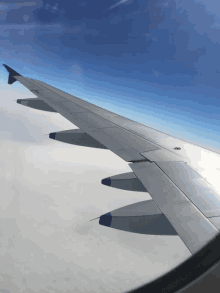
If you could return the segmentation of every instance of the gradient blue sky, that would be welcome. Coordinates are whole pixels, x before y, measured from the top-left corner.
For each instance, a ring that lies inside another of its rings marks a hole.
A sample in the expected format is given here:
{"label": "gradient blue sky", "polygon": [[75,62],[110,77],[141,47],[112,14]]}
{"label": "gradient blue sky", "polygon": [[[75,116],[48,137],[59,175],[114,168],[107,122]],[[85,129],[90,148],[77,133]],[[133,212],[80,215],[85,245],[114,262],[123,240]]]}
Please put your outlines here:
{"label": "gradient blue sky", "polygon": [[[25,76],[45,81],[68,92],[140,122],[184,139],[196,141],[219,148],[220,144],[219,140],[220,72],[220,62],[218,56],[220,49],[220,20],[219,3],[215,0],[177,0],[163,1],[159,0],[97,1],[71,1],[43,0],[28,2],[13,0],[0,4],[0,37],[1,43],[0,54],[2,62],[7,64]],[[5,69],[1,66],[0,73],[6,81]]]}

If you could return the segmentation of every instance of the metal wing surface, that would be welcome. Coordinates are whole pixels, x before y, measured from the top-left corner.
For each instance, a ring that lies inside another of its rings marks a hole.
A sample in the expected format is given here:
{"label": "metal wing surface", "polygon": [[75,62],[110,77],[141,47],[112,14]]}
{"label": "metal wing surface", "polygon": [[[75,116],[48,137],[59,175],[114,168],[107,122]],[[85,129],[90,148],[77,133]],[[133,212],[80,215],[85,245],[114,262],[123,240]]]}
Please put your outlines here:
{"label": "metal wing surface", "polygon": [[[189,153],[189,149],[195,153],[201,150],[200,147],[174,137],[123,117],[92,104],[60,90],[43,82],[28,78],[22,76],[13,71],[13,75],[10,79],[11,83],[17,80],[56,111],[107,148],[126,161],[131,163],[130,167],[149,193],[161,211],[168,219],[192,254],[194,254],[218,235],[220,225],[214,224],[220,221],[213,221],[213,217],[220,218],[220,196],[208,182],[193,170]],[[6,68],[10,72],[10,68]]]}
{"label": "metal wing surface", "polygon": [[220,216],[219,206],[220,207],[219,195],[213,190],[212,186],[188,166],[184,163],[180,162],[167,162],[158,164],[157,162],[141,162],[139,163],[129,164],[135,174],[146,188],[157,205],[173,226],[178,234],[193,255],[197,252],[210,241],[218,235],[219,231],[211,222],[209,217]]}

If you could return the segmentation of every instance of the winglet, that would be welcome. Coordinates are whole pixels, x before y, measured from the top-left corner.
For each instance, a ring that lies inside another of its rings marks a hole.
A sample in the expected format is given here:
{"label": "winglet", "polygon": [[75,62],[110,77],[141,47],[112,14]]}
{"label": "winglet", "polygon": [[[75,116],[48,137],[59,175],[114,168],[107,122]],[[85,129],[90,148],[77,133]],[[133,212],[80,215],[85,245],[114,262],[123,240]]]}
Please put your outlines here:
{"label": "winglet", "polygon": [[17,80],[13,77],[16,76],[21,76],[21,75],[11,68],[5,64],[2,65],[7,69],[8,73],[9,71],[8,84],[12,84]]}

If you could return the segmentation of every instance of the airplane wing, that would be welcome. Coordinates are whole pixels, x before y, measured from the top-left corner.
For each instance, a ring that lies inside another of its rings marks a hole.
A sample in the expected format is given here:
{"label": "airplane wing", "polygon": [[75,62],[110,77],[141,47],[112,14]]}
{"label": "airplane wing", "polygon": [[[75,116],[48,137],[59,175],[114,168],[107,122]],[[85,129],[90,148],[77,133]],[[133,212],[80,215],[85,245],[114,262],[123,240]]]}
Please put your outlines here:
{"label": "airplane wing", "polygon": [[59,113],[91,137],[123,159],[128,162],[135,175],[140,181],[149,193],[159,209],[172,225],[193,256],[197,253],[209,243],[218,236],[220,227],[220,195],[211,184],[210,184],[198,173],[194,170],[190,160],[189,149],[196,154],[202,148],[131,120],[111,112],[67,93],[47,84],[47,83],[22,76],[6,65],[4,65],[9,73],[9,84],[18,81],[56,112]]}
{"label": "airplane wing", "polygon": [[[52,108],[117,155],[128,162],[133,162],[129,165],[138,178],[146,188],[155,202],[174,227],[192,254],[197,251],[218,234],[218,228],[220,228],[220,221],[216,225],[216,217],[220,219],[220,196],[211,185],[190,167],[186,163],[189,158],[187,156],[187,147],[192,147],[192,144],[173,137],[139,123],[133,121],[73,96],[43,82],[22,76],[12,69],[5,65],[6,68],[9,72],[9,81],[17,80],[38,97]],[[197,146],[193,146],[196,152],[200,148]]]}

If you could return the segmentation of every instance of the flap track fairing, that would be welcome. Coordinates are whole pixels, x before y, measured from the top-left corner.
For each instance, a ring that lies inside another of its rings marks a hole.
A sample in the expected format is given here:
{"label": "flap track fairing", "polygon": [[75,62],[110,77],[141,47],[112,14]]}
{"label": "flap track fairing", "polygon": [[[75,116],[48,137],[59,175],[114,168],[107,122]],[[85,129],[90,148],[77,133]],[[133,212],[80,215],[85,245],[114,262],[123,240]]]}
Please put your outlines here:
{"label": "flap track fairing", "polygon": [[39,98],[31,98],[29,99],[18,99],[17,102],[19,104],[32,108],[39,110],[51,112],[58,112],[55,110],[45,102]]}
{"label": "flap track fairing", "polygon": [[135,175],[133,172],[128,172],[130,173],[125,173],[103,179],[101,182],[104,185],[109,186],[120,189],[124,190],[133,191],[143,192],[147,192],[146,188],[145,188],[141,182]]}
{"label": "flap track fairing", "polygon": [[162,213],[153,200],[148,200],[133,204],[117,209],[105,214],[100,217],[99,224],[104,226],[113,228],[119,230],[141,234],[154,235],[178,235],[176,231],[167,219]]}
{"label": "flap track fairing", "polygon": [[83,131],[79,129],[75,129],[71,130],[63,131],[51,133],[49,134],[49,138],[62,142],[70,144],[88,147],[104,149],[108,149],[106,147],[89,135]]}

